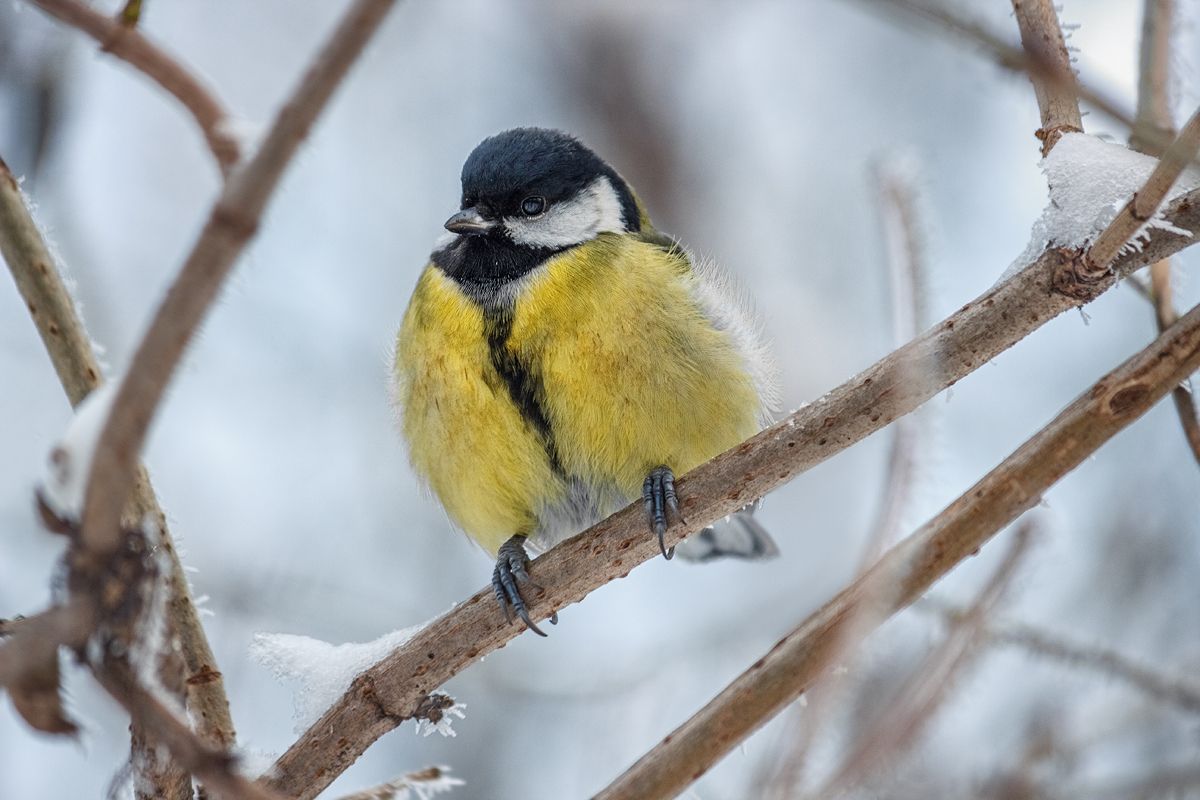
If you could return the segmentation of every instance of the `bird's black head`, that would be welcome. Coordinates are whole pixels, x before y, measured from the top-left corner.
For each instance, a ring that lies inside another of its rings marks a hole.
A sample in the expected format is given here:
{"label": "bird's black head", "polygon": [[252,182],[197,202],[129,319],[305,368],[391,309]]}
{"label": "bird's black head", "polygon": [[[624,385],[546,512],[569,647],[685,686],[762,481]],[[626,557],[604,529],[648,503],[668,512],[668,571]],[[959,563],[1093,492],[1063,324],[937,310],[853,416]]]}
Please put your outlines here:
{"label": "bird's black head", "polygon": [[434,260],[456,278],[500,282],[525,274],[552,254],[587,241],[602,233],[641,230],[639,210],[631,190],[615,170],[575,138],[563,132],[538,128],[517,128],[484,139],[467,158],[462,171],[462,207],[444,225],[459,238],[434,256]]}

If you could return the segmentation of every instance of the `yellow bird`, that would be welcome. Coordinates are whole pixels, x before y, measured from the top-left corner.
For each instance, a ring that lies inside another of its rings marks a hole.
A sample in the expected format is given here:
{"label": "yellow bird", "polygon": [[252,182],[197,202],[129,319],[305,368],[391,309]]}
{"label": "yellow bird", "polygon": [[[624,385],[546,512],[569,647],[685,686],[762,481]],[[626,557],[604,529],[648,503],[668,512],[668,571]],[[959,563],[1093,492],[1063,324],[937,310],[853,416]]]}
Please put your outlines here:
{"label": "yellow bird", "polygon": [[[395,394],[413,466],[439,498],[452,520],[497,559],[492,584],[506,618],[511,610],[541,636],[528,614],[518,586],[531,584],[526,543],[542,551],[641,497],[665,558],[672,555],[662,544],[669,517],[680,514],[673,479],[763,429],[776,406],[775,374],[756,325],[723,275],[712,265],[698,261],[672,239],[656,231],[636,195],[615,170],[571,135],[552,130],[522,127],[487,138],[470,154],[462,170],[462,208],[444,224],[450,233],[438,246],[418,281],[397,336],[394,368]],[[725,555],[762,559],[778,553],[773,540],[752,518],[750,506],[680,545],[680,555],[697,561]]]}

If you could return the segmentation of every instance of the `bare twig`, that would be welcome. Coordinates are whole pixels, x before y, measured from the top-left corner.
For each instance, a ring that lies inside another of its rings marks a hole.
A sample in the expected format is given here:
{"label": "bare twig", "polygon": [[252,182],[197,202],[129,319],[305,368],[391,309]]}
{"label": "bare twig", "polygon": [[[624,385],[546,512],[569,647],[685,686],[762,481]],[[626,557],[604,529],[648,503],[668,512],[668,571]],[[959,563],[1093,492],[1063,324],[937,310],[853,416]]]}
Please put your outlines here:
{"label": "bare twig", "polygon": [[955,622],[940,645],[932,650],[913,671],[887,710],[854,743],[854,747],[825,785],[814,794],[814,798],[836,798],[868,779],[884,762],[893,761],[915,745],[920,734],[948,696],[955,680],[974,661],[986,620],[999,602],[1027,551],[1034,532],[1034,523],[1027,520],[1017,526],[1013,543],[999,566],[970,607]]}
{"label": "bare twig", "polygon": [[[81,318],[13,176],[0,159],[0,249],[24,299],[71,404],[75,406],[101,382],[100,369]],[[166,577],[171,595],[168,609],[172,627],[179,640],[184,663],[187,703],[202,738],[214,747],[233,747],[236,737],[222,678],[193,601],[187,578],[166,525],[166,520],[144,470],[139,468],[131,508],[126,510],[125,521],[130,525],[149,516],[156,521],[160,534],[159,547],[169,558],[170,569]]]}
{"label": "bare twig", "polygon": [[[904,415],[993,358],[1060,313],[1093,298],[1145,263],[1174,253],[1196,240],[1155,231],[1142,251],[1119,256],[1113,277],[1073,292],[1069,267],[1078,254],[1050,249],[1017,274],[1001,282],[922,335],[805,408],[683,477],[677,484],[686,520],[667,531],[669,546],[769,492]],[[277,761],[269,784],[286,794],[309,799],[321,791],[377,739],[410,716],[424,697],[477,659],[510,641],[522,629],[504,624],[489,586],[424,628],[406,644],[370,669]],[[537,622],[656,555],[658,545],[645,535],[645,520],[632,505],[549,551],[534,562],[533,569],[545,592],[528,605]],[[1172,201],[1165,215],[1177,227],[1200,226],[1200,190]]]}
{"label": "bare twig", "polygon": [[1042,153],[1047,155],[1064,133],[1083,131],[1082,121],[1077,99],[1078,91],[1075,85],[1075,78],[1057,14],[1051,0],[1012,0],[1023,46],[1034,62],[1044,65],[1044,69],[1030,75],[1036,94],[1042,125],[1036,136],[1043,142]]}
{"label": "bare twig", "polygon": [[200,128],[223,174],[228,174],[239,160],[239,145],[228,129],[228,114],[218,99],[197,77],[171,55],[161,49],[131,25],[107,16],[76,0],[29,0],[49,14],[89,35],[98,42],[102,49],[144,73],[177,99],[191,114]]}
{"label": "bare twig", "polygon": [[829,664],[830,651],[863,601],[888,596],[892,614],[908,605],[959,562],[974,553],[1008,522],[1037,503],[1041,494],[1113,436],[1145,413],[1183,377],[1200,368],[1200,310],[1198,306],[1149,346],[1102,379],[968,491],[885,556],[869,573],[840,593],[786,637],[703,708],[598,795],[597,800],[636,798],[643,800],[672,797],[696,779],[728,751],[806,689]]}
{"label": "bare twig", "polygon": [[[1114,650],[1075,642],[1064,636],[1031,625],[1012,623],[997,623],[983,627],[982,636],[994,644],[1022,649],[1032,654],[1062,663],[1070,667],[1086,669],[1126,683],[1156,700],[1192,713],[1200,713],[1200,685],[1181,677],[1162,674]],[[936,601],[923,601],[917,608],[928,606],[952,622],[959,621],[964,611]]]}
{"label": "bare twig", "polygon": [[331,96],[382,21],[395,0],[356,0],[289,98],[253,158],[229,177],[198,239],[134,355],[128,371],[120,385],[111,415],[96,448],[82,521],[82,533],[89,550],[102,554],[115,548],[119,539],[118,518],[133,479],[133,471],[149,422],[185,348],[240,253],[257,230],[259,220],[287,165]]}
{"label": "bare twig", "polygon": [[[925,302],[927,268],[917,212],[916,191],[911,181],[896,170],[880,167],[876,174],[877,192],[887,253],[894,345],[898,347],[915,338],[926,324]],[[919,428],[916,417],[908,415],[895,421],[887,468],[888,481],[865,548],[859,562],[859,572],[864,571],[901,532],[904,511],[910,503],[914,480],[916,451]]]}

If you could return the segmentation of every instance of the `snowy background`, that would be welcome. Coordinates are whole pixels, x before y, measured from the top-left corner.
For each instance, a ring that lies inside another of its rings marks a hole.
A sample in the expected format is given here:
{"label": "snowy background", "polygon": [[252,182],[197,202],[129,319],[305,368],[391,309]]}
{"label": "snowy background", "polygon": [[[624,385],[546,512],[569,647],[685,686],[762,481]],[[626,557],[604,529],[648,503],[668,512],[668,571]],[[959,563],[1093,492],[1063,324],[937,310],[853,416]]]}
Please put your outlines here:
{"label": "snowy background", "polygon": [[[256,632],[303,634],[334,643],[364,641],[436,616],[486,583],[491,560],[455,531],[409,471],[388,400],[388,361],[394,329],[443,220],[457,207],[459,166],[479,139],[512,125],[556,125],[580,134],[639,188],[659,226],[728,267],[756,298],[781,366],[788,409],[816,397],[891,350],[886,270],[871,165],[898,153],[919,162],[930,257],[929,313],[938,320],[991,285],[1024,248],[1047,197],[1033,132],[1039,125],[1032,89],[965,46],[844,2],[559,2],[527,0],[401,3],[317,126],[186,360],[154,425],[145,458],[206,610],[206,626],[227,684],[240,742],[252,756],[279,754],[294,738],[291,692],[248,654]],[[649,563],[567,610],[547,641],[525,635],[448,684],[468,711],[454,738],[416,737],[410,722],[379,742],[329,790],[329,797],[435,763],[467,781],[454,798],[574,798],[594,793],[696,709],[850,578],[881,493],[889,432],[835,457],[770,497],[760,516],[785,551],[768,565]],[[30,9],[0,2],[0,154],[20,176],[61,256],[109,370],[119,372],[199,229],[218,186],[214,166],[188,116],[146,79]],[[1169,404],[1162,404],[1052,490],[1041,513],[1044,526],[1002,615],[1118,649],[1171,674],[1196,674],[1200,663],[1200,496],[1197,471]],[[1072,757],[1055,781],[1087,787],[1200,758],[1198,718],[1152,703],[1118,683],[1002,651],[962,678],[912,757],[894,772],[889,796],[965,796],[1018,762],[1033,724],[1049,727]],[[942,508],[1092,382],[1155,335],[1148,303],[1122,286],[1087,309],[1060,318],[929,404],[911,528]],[[71,412],[14,286],[0,277],[0,617],[43,608],[60,542],[37,527],[30,488]],[[252,135],[265,124],[344,4],[292,0],[149,2],[144,28],[204,75]],[[87,729],[78,743],[31,734],[5,701],[0,708],[0,798],[98,797],[127,753],[126,717],[80,673],[71,674],[71,705]],[[1141,2],[1066,0],[1082,73],[1133,108]],[[842,680],[865,700],[940,636],[927,617],[912,611],[887,626]],[[698,798],[754,797],[791,727],[773,722],[692,788]],[[1176,101],[1184,116],[1200,101],[1200,3],[1180,0]],[[995,543],[934,590],[957,601],[971,596],[1004,547]],[[1198,252],[1177,260],[1179,307],[1196,303]],[[1008,2],[961,2],[1016,41]],[[836,764],[834,733],[816,751],[818,773]],[[1123,142],[1124,132],[1093,113],[1084,126]]]}

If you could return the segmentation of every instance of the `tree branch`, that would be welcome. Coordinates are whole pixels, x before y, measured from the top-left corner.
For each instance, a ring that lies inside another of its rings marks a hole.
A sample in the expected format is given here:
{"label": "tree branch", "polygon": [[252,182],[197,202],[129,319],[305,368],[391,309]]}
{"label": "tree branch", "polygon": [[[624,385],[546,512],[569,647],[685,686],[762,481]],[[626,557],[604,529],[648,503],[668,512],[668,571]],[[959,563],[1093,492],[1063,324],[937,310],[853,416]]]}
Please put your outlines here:
{"label": "tree branch", "polygon": [[1045,66],[1045,72],[1029,74],[1037,97],[1042,126],[1036,135],[1043,142],[1042,153],[1047,155],[1064,133],[1084,131],[1077,99],[1078,91],[1075,85],[1075,77],[1057,15],[1051,0],[1012,0],[1023,46],[1033,60]]}
{"label": "tree branch", "polygon": [[[73,300],[7,166],[0,159],[0,249],[49,354],[71,405],[75,406],[102,381],[88,335]],[[160,532],[159,546],[169,559],[169,570],[166,576],[170,593],[168,611],[173,630],[179,638],[184,663],[187,704],[193,715],[198,734],[212,746],[227,748],[235,744],[236,736],[222,677],[199,618],[184,571],[168,529],[166,519],[144,470],[139,466],[131,505],[123,517],[129,525],[150,516],[156,521]]]}
{"label": "tree branch", "polygon": [[279,113],[262,144],[251,160],[230,175],[197,241],[151,323],[118,390],[113,409],[99,441],[92,467],[83,517],[82,534],[88,549],[98,554],[112,551],[119,543],[119,512],[131,488],[134,466],[152,416],[186,346],[240,253],[256,232],[260,218],[287,165],[333,93],[393,5],[395,0],[356,0]]}
{"label": "tree branch", "polygon": [[126,62],[148,76],[179,101],[193,116],[217,162],[222,174],[227,175],[238,162],[240,155],[238,142],[228,130],[228,112],[208,88],[174,57],[161,49],[135,28],[108,17],[76,0],[29,0],[47,13],[87,34],[100,44],[101,49]]}
{"label": "tree branch", "polygon": [[886,597],[888,616],[906,607],[957,564],[974,553],[998,531],[1038,501],[1043,493],[1113,436],[1140,417],[1183,378],[1200,368],[1200,305],[1148,347],[1108,374],[958,499],[885,556],[873,569],[831,600],[773,647],[767,654],[597,796],[597,800],[652,799],[674,797],[783,706],[800,695],[829,666],[832,647],[864,601]]}
{"label": "tree branch", "polygon": [[[687,523],[674,525],[667,533],[669,546],[776,488],[911,411],[996,356],[1057,315],[1094,298],[1139,267],[1185,248],[1196,240],[1156,230],[1141,251],[1118,257],[1111,275],[1083,289],[1075,284],[1069,267],[1080,254],[1055,248],[1048,250],[1019,273],[998,284],[925,333],[808,406],[688,474],[676,483]],[[424,697],[480,657],[510,641],[522,629],[504,624],[489,586],[430,624],[405,645],[371,668],[278,760],[267,783],[284,794],[313,798],[377,739],[411,716]],[[646,535],[642,512],[632,505],[535,559],[532,570],[546,591],[529,606],[537,622],[658,554],[657,544]],[[1174,226],[1189,229],[1200,228],[1200,193],[1199,189],[1172,201],[1165,213]]]}

